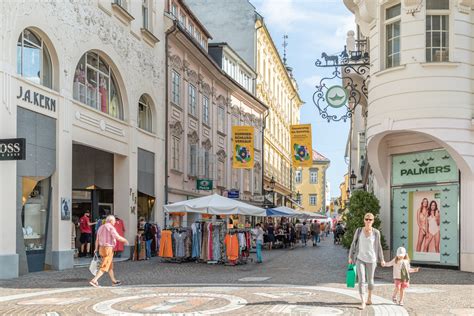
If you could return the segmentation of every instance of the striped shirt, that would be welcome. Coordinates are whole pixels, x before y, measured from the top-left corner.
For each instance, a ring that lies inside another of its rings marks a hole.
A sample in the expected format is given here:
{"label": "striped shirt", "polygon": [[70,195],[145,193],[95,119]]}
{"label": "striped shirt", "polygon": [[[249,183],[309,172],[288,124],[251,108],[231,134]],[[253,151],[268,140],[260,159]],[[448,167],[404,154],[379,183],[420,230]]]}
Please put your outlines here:
{"label": "striped shirt", "polygon": [[99,227],[99,229],[97,233],[97,241],[100,247],[115,247],[116,245],[116,241],[120,236],[113,225],[110,223],[105,223]]}

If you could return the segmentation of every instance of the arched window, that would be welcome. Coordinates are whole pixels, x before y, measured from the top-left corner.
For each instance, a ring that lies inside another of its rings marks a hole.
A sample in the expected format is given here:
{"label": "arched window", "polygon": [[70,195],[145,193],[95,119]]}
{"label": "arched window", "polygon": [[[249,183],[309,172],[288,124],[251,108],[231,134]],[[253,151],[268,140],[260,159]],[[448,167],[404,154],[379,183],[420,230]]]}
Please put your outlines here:
{"label": "arched window", "polygon": [[52,88],[52,66],[50,54],[43,40],[30,29],[26,29],[20,34],[17,45],[17,73],[27,79],[35,83],[40,84],[49,88]]}
{"label": "arched window", "polygon": [[86,52],[81,58],[76,68],[73,86],[73,96],[75,100],[86,104],[93,108],[108,114],[116,118],[123,119],[123,113],[121,97],[115,77],[111,68],[100,54],[93,52]]}
{"label": "arched window", "polygon": [[138,127],[149,132],[153,132],[152,121],[152,116],[151,105],[148,98],[146,96],[142,95],[139,100],[138,109]]}

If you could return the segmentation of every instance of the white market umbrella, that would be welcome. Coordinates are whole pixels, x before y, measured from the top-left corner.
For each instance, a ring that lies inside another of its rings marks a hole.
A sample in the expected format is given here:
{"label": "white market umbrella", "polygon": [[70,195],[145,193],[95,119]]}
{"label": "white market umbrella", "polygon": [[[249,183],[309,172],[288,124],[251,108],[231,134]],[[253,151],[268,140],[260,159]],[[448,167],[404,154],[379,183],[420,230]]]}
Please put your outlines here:
{"label": "white market umbrella", "polygon": [[237,215],[260,216],[266,216],[266,210],[243,202],[221,196],[217,194],[207,196],[165,205],[163,207],[165,212],[169,213],[178,212],[196,213],[218,215]]}
{"label": "white market umbrella", "polygon": [[284,206],[280,206],[273,209],[276,210],[287,215],[289,217],[297,216],[302,214],[302,212],[294,210],[294,209]]}

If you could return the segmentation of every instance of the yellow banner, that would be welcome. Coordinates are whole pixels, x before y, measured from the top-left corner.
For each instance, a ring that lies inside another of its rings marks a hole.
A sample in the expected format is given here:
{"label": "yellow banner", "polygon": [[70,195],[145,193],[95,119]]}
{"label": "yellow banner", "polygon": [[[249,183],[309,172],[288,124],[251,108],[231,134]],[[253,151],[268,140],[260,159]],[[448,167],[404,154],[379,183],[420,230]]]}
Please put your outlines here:
{"label": "yellow banner", "polygon": [[254,127],[250,126],[232,126],[233,152],[233,163],[231,167],[241,169],[252,169],[254,166]]}
{"label": "yellow banner", "polygon": [[290,125],[291,142],[292,156],[293,167],[310,167],[312,164],[312,143],[311,124],[305,124],[301,125]]}

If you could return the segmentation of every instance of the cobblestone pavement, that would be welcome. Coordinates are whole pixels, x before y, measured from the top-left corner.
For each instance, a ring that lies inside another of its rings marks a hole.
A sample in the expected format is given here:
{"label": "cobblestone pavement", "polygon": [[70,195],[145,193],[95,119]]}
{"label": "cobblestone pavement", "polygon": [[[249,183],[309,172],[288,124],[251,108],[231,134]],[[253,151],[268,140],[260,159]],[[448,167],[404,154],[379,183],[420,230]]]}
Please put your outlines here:
{"label": "cobblestone pavement", "polygon": [[412,275],[412,281],[403,307],[393,304],[390,299],[392,290],[391,268],[378,268],[376,274],[376,284],[374,304],[363,311],[359,311],[358,292],[345,288],[345,271],[347,251],[332,244],[332,239],[328,239],[317,247],[298,247],[293,250],[280,250],[264,251],[264,264],[250,263],[238,266],[211,265],[196,263],[163,263],[159,258],[138,262],[121,262],[115,264],[116,275],[126,284],[121,288],[110,287],[110,281],[106,275],[101,280],[102,287],[97,289],[90,287],[87,283],[91,276],[86,267],[62,271],[50,271],[30,274],[14,280],[0,281],[0,314],[19,315],[69,315],[112,314],[116,315],[155,314],[180,314],[193,313],[197,314],[268,315],[278,314],[311,315],[407,315],[474,315],[474,274],[450,270],[422,268],[420,272]]}

